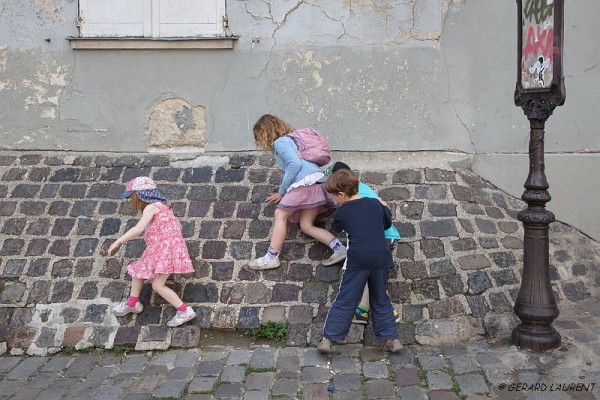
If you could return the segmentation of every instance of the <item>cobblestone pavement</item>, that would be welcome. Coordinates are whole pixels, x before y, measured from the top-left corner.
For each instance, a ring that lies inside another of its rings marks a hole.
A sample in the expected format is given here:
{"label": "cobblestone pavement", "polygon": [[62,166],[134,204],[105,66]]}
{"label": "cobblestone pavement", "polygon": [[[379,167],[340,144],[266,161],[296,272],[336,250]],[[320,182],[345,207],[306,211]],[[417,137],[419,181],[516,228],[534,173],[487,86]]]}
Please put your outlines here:
{"label": "cobblestone pavement", "polygon": [[552,352],[536,354],[521,350],[507,343],[508,333],[503,336],[440,346],[407,346],[400,354],[384,354],[378,347],[364,347],[357,344],[336,346],[337,353],[328,359],[310,347],[282,347],[258,346],[250,348],[234,348],[227,346],[211,346],[195,349],[141,352],[133,352],[123,355],[107,350],[98,353],[60,354],[44,357],[0,356],[0,399],[129,399],[242,399],[246,400],[273,399],[464,399],[473,400],[486,398],[509,399],[600,399],[600,341],[597,334],[600,330],[600,310],[596,308],[594,298],[577,303],[561,303],[561,314],[554,324],[563,337],[562,347]]}

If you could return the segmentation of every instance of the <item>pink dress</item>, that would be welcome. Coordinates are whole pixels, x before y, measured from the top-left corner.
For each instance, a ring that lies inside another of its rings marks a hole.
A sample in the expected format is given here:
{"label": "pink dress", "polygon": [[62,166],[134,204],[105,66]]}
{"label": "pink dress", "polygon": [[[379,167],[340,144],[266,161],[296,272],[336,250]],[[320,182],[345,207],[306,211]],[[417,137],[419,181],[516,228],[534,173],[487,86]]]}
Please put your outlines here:
{"label": "pink dress", "polygon": [[152,278],[157,274],[184,274],[194,272],[187,248],[182,235],[180,225],[173,213],[171,208],[161,203],[153,203],[147,207],[155,206],[160,208],[159,212],[155,214],[145,231],[144,237],[146,244],[146,248],[141,257],[136,261],[128,265],[127,269],[130,276],[134,278],[148,279]]}

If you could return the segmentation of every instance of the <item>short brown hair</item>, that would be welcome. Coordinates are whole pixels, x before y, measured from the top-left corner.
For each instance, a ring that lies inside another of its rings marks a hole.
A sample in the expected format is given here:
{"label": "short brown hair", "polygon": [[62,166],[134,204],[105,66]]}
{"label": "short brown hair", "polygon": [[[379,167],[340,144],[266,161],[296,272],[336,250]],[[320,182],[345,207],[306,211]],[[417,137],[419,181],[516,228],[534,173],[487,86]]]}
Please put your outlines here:
{"label": "short brown hair", "polygon": [[333,173],[328,179],[325,183],[325,188],[327,192],[332,193],[338,193],[342,192],[349,196],[355,196],[358,192],[358,188],[359,180],[357,175],[351,170],[342,169]]}

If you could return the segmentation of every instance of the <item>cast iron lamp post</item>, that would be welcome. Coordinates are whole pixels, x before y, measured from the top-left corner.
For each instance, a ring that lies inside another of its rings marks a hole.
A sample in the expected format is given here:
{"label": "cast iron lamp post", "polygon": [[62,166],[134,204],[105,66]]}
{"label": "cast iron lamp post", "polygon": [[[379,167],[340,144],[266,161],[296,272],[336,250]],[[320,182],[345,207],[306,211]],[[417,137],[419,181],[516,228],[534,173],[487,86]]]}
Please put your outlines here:
{"label": "cast iron lamp post", "polygon": [[563,0],[516,0],[518,7],[518,75],[514,99],[516,105],[522,108],[530,123],[529,162],[529,174],[524,185],[525,189],[522,198],[527,204],[527,209],[518,213],[518,219],[524,223],[524,259],[521,286],[513,309],[522,322],[512,332],[512,342],[520,348],[539,352],[558,348],[561,343],[561,335],[552,327],[552,322],[559,314],[550,283],[549,270],[549,224],[555,220],[555,215],[544,207],[551,199],[544,170],[544,135],[545,123],[556,107],[562,105],[565,99],[565,91],[562,73],[563,23]]}

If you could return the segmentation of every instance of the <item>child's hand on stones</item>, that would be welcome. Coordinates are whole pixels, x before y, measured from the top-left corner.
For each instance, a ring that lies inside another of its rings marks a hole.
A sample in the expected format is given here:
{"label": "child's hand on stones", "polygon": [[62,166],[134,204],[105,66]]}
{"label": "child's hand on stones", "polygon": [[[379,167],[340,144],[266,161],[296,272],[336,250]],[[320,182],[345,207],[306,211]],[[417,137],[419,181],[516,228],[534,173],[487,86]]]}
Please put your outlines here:
{"label": "child's hand on stones", "polygon": [[115,242],[111,244],[107,251],[107,254],[110,256],[114,254],[120,248],[121,244],[120,242],[116,241]]}
{"label": "child's hand on stones", "polygon": [[277,193],[271,193],[267,198],[267,203],[271,204],[276,203],[277,203],[281,200],[283,196],[281,194]]}

